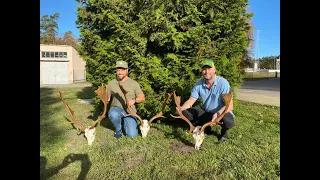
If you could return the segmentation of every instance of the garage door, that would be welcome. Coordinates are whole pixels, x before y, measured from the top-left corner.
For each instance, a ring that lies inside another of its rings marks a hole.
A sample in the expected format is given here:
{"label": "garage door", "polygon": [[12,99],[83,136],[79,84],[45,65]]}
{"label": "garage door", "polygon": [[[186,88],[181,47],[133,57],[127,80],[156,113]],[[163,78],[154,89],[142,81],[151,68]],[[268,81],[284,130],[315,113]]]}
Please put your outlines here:
{"label": "garage door", "polygon": [[68,84],[68,62],[42,62],[42,83],[45,84]]}

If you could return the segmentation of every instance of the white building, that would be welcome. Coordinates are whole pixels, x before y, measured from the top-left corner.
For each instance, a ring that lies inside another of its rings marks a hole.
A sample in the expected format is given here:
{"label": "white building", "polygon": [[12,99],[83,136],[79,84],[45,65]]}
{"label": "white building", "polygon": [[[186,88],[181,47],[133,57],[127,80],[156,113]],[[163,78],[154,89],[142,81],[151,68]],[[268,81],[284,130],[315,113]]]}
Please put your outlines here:
{"label": "white building", "polygon": [[85,76],[85,61],[81,58],[79,54],[72,46],[64,45],[50,45],[40,44],[40,84],[70,84],[76,81],[85,81],[86,77]]}

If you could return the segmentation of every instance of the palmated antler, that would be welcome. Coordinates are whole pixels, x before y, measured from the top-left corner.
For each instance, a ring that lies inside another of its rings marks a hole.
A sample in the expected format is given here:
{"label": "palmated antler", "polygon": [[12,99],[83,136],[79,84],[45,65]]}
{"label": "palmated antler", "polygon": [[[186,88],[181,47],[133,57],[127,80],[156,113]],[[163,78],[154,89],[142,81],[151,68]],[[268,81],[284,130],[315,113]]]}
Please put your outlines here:
{"label": "palmated antler", "polygon": [[[103,102],[104,104],[104,111],[100,118],[95,121],[89,128],[90,129],[94,128],[96,124],[102,120],[105,116],[106,112],[106,106],[109,98],[108,93],[107,87],[105,84],[106,89],[105,91],[103,85],[99,87],[95,92],[98,96]],[[76,124],[80,126],[81,126],[81,131],[84,131],[86,128],[86,126],[80,122],[75,120],[74,114],[74,110],[73,112],[65,101],[62,96],[62,94],[59,90],[59,93],[60,97],[69,113],[72,119],[69,123],[68,121],[67,124]]]}
{"label": "palmated antler", "polygon": [[[227,112],[228,108],[229,108],[232,97],[232,90],[230,87],[230,90],[228,94],[222,94],[223,100],[225,104],[225,108],[223,112],[221,113],[219,117],[217,117],[214,121],[217,125],[219,122]],[[212,125],[212,123],[214,122],[210,121],[208,122],[202,126],[199,133],[202,133],[207,126]]]}
{"label": "palmated antler", "polygon": [[139,116],[134,112],[132,111],[128,104],[129,104],[129,101],[127,95],[128,91],[124,89],[124,88],[119,82],[118,84],[125,97],[125,99],[127,107],[127,112],[130,113],[124,116],[134,116],[138,118],[142,126],[143,126],[143,121],[140,116]]}
{"label": "palmated antler", "polygon": [[74,110],[73,112],[65,101],[63,97],[62,98],[62,93],[59,91],[58,90],[61,99],[69,113],[72,119],[70,122],[66,122],[69,124],[76,124],[82,127],[81,128],[80,130],[83,131],[87,128],[80,122],[75,120],[74,114]]}
{"label": "palmated antler", "polygon": [[168,93],[167,95],[168,95],[163,104],[162,103],[162,108],[160,112],[153,117],[148,121],[149,125],[151,126],[152,121],[156,119],[161,117],[164,118],[165,118],[163,115],[163,110],[164,110],[166,105],[168,104],[169,100],[170,96],[171,98],[172,93]]}
{"label": "palmated antler", "polygon": [[[103,86],[99,86],[99,87],[95,92],[100,99],[101,99],[104,104],[104,110],[101,116],[91,125],[89,129],[91,129],[95,127],[97,123],[99,123],[104,117],[105,119],[106,114],[108,101],[109,97],[108,93],[108,89],[107,85],[103,84],[101,85]],[[104,87],[105,85],[105,89]]]}
{"label": "palmated antler", "polygon": [[173,91],[175,103],[177,108],[177,113],[178,111],[179,116],[172,116],[174,115],[170,114],[173,118],[180,118],[187,122],[189,124],[190,128],[189,132],[187,133],[189,133],[193,132],[195,128],[191,122],[183,115],[180,104],[181,99],[180,99],[181,97],[180,96],[176,96],[175,91]]}

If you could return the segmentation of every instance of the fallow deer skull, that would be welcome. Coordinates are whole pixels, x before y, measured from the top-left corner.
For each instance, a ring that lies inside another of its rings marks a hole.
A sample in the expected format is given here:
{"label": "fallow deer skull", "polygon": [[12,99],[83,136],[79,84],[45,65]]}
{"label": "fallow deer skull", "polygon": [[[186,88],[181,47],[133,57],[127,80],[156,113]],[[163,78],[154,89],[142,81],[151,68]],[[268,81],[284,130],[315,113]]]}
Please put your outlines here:
{"label": "fallow deer skull", "polygon": [[101,116],[95,121],[94,121],[92,125],[87,127],[82,123],[78,121],[76,121],[74,115],[74,111],[72,111],[62,96],[62,94],[59,90],[59,94],[61,99],[69,113],[72,119],[70,122],[66,122],[69,124],[76,124],[80,126],[80,134],[84,132],[84,136],[86,137],[88,144],[88,145],[92,145],[95,139],[95,137],[96,127],[95,129],[96,124],[100,122],[106,116],[106,112],[107,108],[106,107],[109,99],[107,86],[105,84],[105,89],[103,83],[95,92],[100,99],[101,99],[104,104],[104,110]]}
{"label": "fallow deer skull", "polygon": [[193,132],[192,131],[192,136],[194,140],[195,148],[196,150],[200,150],[200,146],[201,146],[205,137],[205,136],[204,132],[199,133],[200,131],[201,126],[196,126]]}

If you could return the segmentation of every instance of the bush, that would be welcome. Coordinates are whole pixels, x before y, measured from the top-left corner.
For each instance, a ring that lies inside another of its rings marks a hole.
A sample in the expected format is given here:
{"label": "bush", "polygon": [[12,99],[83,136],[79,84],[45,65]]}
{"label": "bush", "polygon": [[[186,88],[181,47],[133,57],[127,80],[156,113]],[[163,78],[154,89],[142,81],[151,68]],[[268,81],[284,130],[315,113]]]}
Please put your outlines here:
{"label": "bush", "polygon": [[[77,23],[80,29],[81,41],[80,53],[86,62],[87,78],[95,87],[116,77],[114,68],[116,60],[126,60],[129,64],[129,76],[139,82],[146,96],[147,101],[139,104],[138,113],[143,117],[149,117],[156,114],[161,108],[161,104],[164,100],[166,93],[174,91],[181,97],[182,103],[189,98],[191,89],[196,81],[201,77],[199,64],[204,57],[213,59],[217,68],[217,75],[221,75],[229,81],[232,88],[239,86],[241,82],[239,65],[248,45],[247,33],[250,27],[246,20],[252,16],[246,12],[247,0],[236,1],[212,0],[195,1],[191,0],[178,1],[158,0],[147,1],[93,0],[88,0],[77,7],[78,14]],[[175,102],[171,100],[169,106],[171,112],[175,110]]]}

